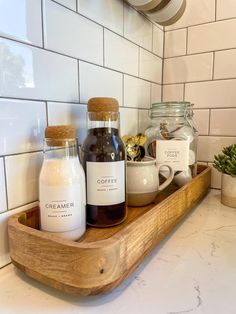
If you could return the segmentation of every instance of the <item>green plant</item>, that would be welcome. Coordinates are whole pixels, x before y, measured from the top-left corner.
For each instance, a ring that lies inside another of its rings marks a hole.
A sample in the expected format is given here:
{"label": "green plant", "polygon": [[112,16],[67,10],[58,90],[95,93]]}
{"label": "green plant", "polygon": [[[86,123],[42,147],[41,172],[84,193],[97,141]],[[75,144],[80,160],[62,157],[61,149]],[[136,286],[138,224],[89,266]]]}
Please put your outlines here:
{"label": "green plant", "polygon": [[223,154],[219,154],[214,156],[215,157],[213,165],[217,170],[221,172],[233,176],[231,177],[235,177],[236,175],[236,144],[233,144],[229,146],[222,149]]}

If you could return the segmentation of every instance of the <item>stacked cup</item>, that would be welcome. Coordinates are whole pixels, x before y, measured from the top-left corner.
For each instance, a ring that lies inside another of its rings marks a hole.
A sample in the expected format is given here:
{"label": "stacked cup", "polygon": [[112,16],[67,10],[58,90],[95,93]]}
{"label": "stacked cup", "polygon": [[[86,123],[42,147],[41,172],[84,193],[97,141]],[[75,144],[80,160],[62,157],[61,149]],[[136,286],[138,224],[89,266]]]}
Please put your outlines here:
{"label": "stacked cup", "polygon": [[127,0],[127,2],[134,6],[137,10],[141,11],[147,15],[150,19],[156,22],[161,25],[166,26],[170,25],[174,23],[178,20],[180,19],[184,12],[186,7],[186,0]]}

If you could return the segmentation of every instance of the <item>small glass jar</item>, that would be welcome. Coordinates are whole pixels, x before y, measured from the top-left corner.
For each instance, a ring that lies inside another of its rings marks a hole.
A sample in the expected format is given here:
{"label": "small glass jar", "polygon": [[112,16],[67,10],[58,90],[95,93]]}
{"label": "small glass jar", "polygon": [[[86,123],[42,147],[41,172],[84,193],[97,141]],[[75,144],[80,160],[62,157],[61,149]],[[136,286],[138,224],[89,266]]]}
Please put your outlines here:
{"label": "small glass jar", "polygon": [[181,186],[189,181],[196,175],[197,167],[197,141],[198,133],[192,121],[193,114],[191,102],[165,102],[161,103],[156,103],[151,106],[151,126],[144,132],[147,136],[146,150],[147,154],[157,159],[157,163],[163,163],[167,164],[173,168],[175,172],[174,181]]}

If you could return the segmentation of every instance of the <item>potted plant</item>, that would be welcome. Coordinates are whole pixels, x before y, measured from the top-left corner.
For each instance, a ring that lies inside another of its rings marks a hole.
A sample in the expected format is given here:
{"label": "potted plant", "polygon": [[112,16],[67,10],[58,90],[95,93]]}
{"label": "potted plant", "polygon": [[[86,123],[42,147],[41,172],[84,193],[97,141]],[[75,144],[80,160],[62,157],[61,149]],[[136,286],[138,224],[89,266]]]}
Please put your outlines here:
{"label": "potted plant", "polygon": [[231,207],[236,208],[236,144],[234,144],[227,147],[223,148],[222,152],[224,153],[222,154],[218,154],[215,158],[213,165],[216,169],[222,173],[221,188],[221,202],[226,205]]}

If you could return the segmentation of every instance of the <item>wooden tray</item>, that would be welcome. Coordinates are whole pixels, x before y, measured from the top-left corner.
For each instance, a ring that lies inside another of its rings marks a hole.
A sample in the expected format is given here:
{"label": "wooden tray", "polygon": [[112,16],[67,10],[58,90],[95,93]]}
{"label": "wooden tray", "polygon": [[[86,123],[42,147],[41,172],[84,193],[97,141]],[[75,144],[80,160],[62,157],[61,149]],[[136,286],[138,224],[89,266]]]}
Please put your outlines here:
{"label": "wooden tray", "polygon": [[207,192],[210,182],[210,167],[198,166],[199,174],[188,184],[177,190],[175,186],[171,186],[157,196],[156,203],[143,207],[128,207],[128,217],[124,223],[115,227],[99,229],[88,227],[84,237],[77,242],[61,239],[53,235],[49,235],[39,230],[39,212],[37,207],[10,217],[8,224],[10,247],[10,254],[13,264],[31,277],[50,286],[68,293],[84,295],[95,295],[111,290],[128,277],[147,255],[189,211]]}

